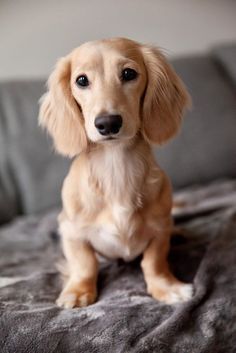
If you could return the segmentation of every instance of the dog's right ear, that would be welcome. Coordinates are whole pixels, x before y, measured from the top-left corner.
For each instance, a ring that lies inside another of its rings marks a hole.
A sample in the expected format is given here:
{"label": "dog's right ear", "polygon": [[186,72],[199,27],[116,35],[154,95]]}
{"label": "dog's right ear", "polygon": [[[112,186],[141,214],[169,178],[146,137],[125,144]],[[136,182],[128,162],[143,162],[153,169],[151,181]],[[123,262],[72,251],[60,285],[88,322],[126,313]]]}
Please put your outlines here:
{"label": "dog's right ear", "polygon": [[71,73],[71,64],[70,55],[59,60],[55,68],[48,81],[48,92],[42,97],[40,102],[39,123],[42,127],[46,128],[53,138],[56,150],[60,153],[67,156],[72,157],[78,154],[82,151],[86,149],[88,142],[84,126],[83,116],[72,94],[70,85]]}
{"label": "dog's right ear", "polygon": [[184,111],[190,106],[191,100],[183,83],[165,57],[157,48],[149,46],[142,46],[141,49],[147,73],[147,85],[144,97],[143,106],[143,135],[148,142],[154,144],[162,144],[175,135],[180,127]]}

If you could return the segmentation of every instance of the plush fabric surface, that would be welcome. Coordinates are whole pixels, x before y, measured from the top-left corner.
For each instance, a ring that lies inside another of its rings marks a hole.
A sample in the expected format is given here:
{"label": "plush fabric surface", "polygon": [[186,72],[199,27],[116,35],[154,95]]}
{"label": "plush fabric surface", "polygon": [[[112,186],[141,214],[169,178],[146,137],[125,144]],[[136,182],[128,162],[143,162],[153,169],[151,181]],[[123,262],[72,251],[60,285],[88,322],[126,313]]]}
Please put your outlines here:
{"label": "plush fabric surface", "polygon": [[117,352],[128,353],[136,352],[195,353],[211,352],[228,353],[235,352],[236,342],[235,328],[236,316],[236,266],[235,262],[236,240],[236,181],[229,181],[201,187],[190,188],[177,193],[176,198],[183,208],[175,210],[176,234],[173,238],[170,256],[171,267],[180,279],[194,283],[194,297],[186,303],[170,306],[156,301],[147,295],[143,278],[139,265],[139,260],[128,264],[119,261],[101,264],[99,279],[99,295],[97,303],[86,308],[79,308],[67,310],[56,307],[54,302],[58,295],[61,287],[60,279],[55,267],[55,262],[60,256],[59,243],[56,231],[56,210],[40,216],[30,216],[18,219],[0,230],[0,265],[1,269],[0,286],[0,345],[2,353],[42,353],[63,352],[68,353]]}

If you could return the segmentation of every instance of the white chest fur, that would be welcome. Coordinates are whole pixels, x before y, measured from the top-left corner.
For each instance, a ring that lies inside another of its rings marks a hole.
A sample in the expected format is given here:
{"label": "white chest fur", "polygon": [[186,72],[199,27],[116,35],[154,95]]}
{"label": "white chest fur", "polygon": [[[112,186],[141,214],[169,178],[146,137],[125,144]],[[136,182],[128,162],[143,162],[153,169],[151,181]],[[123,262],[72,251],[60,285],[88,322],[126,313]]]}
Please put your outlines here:
{"label": "white chest fur", "polygon": [[67,219],[62,222],[60,226],[61,233],[88,241],[97,252],[108,258],[122,258],[125,260],[131,260],[143,252],[150,238],[145,233],[141,218],[138,211],[142,206],[143,192],[143,185],[147,167],[145,160],[139,153],[132,153],[119,147],[112,147],[101,153],[94,153],[89,156],[88,165],[88,176],[86,181],[82,180],[83,205],[82,212],[78,213],[73,221]]}

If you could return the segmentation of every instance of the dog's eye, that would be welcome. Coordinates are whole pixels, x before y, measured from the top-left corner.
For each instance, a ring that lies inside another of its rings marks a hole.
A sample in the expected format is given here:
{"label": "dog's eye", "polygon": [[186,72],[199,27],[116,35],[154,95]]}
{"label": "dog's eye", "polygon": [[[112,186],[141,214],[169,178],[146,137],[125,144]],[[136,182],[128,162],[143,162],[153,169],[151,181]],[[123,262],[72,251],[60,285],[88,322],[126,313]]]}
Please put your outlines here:
{"label": "dog's eye", "polygon": [[121,76],[121,80],[125,82],[129,81],[134,80],[137,78],[138,74],[135,70],[130,68],[127,68],[123,70]]}
{"label": "dog's eye", "polygon": [[81,75],[79,76],[78,76],[76,80],[76,84],[81,87],[85,87],[89,86],[89,81],[86,75]]}

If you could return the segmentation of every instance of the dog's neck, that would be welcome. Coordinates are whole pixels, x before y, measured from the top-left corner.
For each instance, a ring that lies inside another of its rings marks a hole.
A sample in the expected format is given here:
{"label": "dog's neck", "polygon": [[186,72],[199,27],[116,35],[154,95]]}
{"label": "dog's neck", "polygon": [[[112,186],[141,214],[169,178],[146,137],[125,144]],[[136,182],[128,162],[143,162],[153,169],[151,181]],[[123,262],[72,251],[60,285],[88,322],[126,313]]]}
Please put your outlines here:
{"label": "dog's neck", "polygon": [[137,199],[143,184],[144,180],[149,164],[146,159],[149,154],[151,157],[151,148],[144,139],[135,138],[127,143],[117,143],[113,141],[103,144],[92,149],[87,153],[89,163],[90,177],[104,196],[105,198],[116,201],[123,200],[124,201],[126,195],[130,196],[131,200],[127,200],[128,203],[135,201],[132,199]]}

